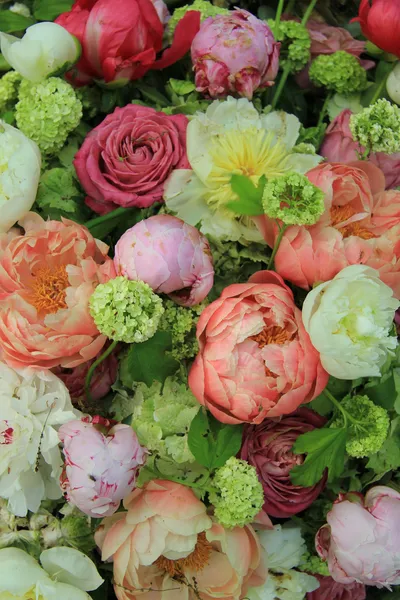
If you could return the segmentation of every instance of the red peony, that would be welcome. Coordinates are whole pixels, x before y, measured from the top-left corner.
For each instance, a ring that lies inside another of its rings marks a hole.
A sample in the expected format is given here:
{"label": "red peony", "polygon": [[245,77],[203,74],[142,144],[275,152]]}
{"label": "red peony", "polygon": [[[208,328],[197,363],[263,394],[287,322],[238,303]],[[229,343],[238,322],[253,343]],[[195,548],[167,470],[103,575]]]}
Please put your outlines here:
{"label": "red peony", "polygon": [[368,40],[383,50],[395,55],[400,59],[400,39],[399,35],[400,23],[400,5],[398,1],[394,0],[361,0],[359,11],[359,16],[353,20],[360,22],[362,32]]}
{"label": "red peony", "polygon": [[365,586],[358,583],[354,583],[345,585],[334,581],[331,577],[327,577],[318,575],[312,575],[317,578],[320,583],[320,587],[315,591],[307,593],[306,598],[308,600],[365,600],[366,594]]}

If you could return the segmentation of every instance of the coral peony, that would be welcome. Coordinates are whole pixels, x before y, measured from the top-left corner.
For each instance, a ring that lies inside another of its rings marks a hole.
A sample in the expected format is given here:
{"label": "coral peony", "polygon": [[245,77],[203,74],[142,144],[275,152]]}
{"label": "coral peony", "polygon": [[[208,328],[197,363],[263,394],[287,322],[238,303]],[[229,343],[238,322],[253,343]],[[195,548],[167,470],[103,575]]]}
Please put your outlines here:
{"label": "coral peony", "polygon": [[276,43],[270,27],[263,21],[257,18],[247,11],[237,9],[229,13],[207,18],[202,24],[192,43],[191,54],[195,76],[196,89],[214,98],[223,97],[231,93],[237,93],[250,99],[258,88],[264,88],[272,85],[278,73],[280,44]]}
{"label": "coral peony", "polygon": [[400,7],[397,1],[390,0],[361,0],[358,17],[353,20],[360,23],[362,32],[368,40],[383,50],[395,55],[400,59],[400,42],[398,33],[400,22]]}
{"label": "coral peony", "polygon": [[187,117],[183,115],[168,116],[151,108],[133,104],[129,104],[123,108],[117,108],[89,133],[74,160],[74,165],[81,183],[87,194],[86,203],[97,213],[104,214],[118,207],[147,207],[162,200],[165,183],[172,170],[189,167],[186,155],[186,137]]}
{"label": "coral peony", "polygon": [[306,596],[306,600],[366,600],[366,590],[364,585],[357,583],[353,583],[345,585],[337,582],[330,577],[326,576],[314,575],[318,580],[320,585],[318,589],[312,592],[309,592]]}
{"label": "coral peony", "polygon": [[120,501],[130,493],[135,485],[136,476],[139,466],[144,463],[146,452],[139,444],[136,434],[129,425],[116,424],[101,417],[85,417],[80,420],[71,421],[59,429],[59,438],[64,445],[65,471],[62,477],[62,485],[68,502],[76,506],[83,512],[92,517],[101,517],[111,515],[119,508]]}
{"label": "coral peony", "polygon": [[267,577],[260,545],[254,530],[249,526],[227,530],[212,521],[206,514],[206,507],[188,487],[168,481],[153,480],[124,500],[126,511],[105,519],[96,534],[96,540],[102,551],[102,560],[112,559],[114,563],[114,588],[118,600],[134,600],[149,592],[153,600],[164,600],[172,593],[174,600],[193,600],[200,598],[227,600],[238,600],[243,597],[250,586],[262,585]]}
{"label": "coral peony", "polygon": [[293,454],[291,449],[298,436],[323,426],[326,420],[315,412],[306,408],[300,408],[295,412],[278,420],[268,418],[258,425],[249,425],[244,427],[242,448],[239,456],[255,467],[264,490],[264,512],[271,516],[281,518],[287,518],[304,510],[311,505],[324,488],[326,480],[326,475],[314,486],[308,488],[292,485],[290,478],[290,471],[296,465],[300,464],[305,460],[303,455]]}
{"label": "coral peony", "polygon": [[147,283],[155,292],[168,294],[170,298],[179,304],[186,306],[196,305],[203,301],[212,287],[214,272],[211,252],[208,240],[194,227],[173,216],[160,214],[141,221],[124,233],[116,245],[114,263],[117,273],[122,275],[132,280],[141,280]]}
{"label": "coral peony", "polygon": [[5,361],[15,368],[30,366],[38,368],[51,368],[59,365],[72,368],[96,357],[107,339],[99,333],[89,313],[88,302],[95,287],[115,276],[113,262],[107,255],[108,246],[94,239],[86,228],[72,221],[45,221],[35,213],[29,213],[19,222],[25,231],[24,235],[13,234],[0,236],[0,347]]}
{"label": "coral peony", "polygon": [[267,417],[279,416],[293,412],[300,404],[308,402],[321,393],[327,382],[328,376],[321,365],[319,355],[313,347],[302,323],[301,312],[295,305],[292,292],[275,272],[262,271],[253,275],[248,284],[233,284],[224,289],[220,298],[204,309],[198,322],[197,333],[200,349],[189,375],[189,384],[198,401],[209,409],[216,418],[225,423],[260,423]]}
{"label": "coral peony", "polygon": [[386,486],[377,486],[370,489],[364,498],[361,494],[352,493],[340,495],[327,516],[327,523],[318,532],[316,538],[316,548],[321,558],[327,560],[330,573],[335,581],[346,584],[356,582],[379,587],[400,584],[400,551],[399,547],[400,535],[400,493]]}
{"label": "coral peony", "polygon": [[148,70],[165,68],[184,56],[189,49],[192,41],[200,26],[200,13],[191,10],[176,28],[175,36],[171,47],[166,49],[160,59],[156,60],[156,56],[163,48],[164,25],[167,17],[165,4],[159,0],[115,0],[111,3],[107,0],[76,0],[71,10],[60,15],[55,21],[76,37],[82,45],[82,56],[75,68],[69,72],[69,78],[77,85],[87,84],[93,80],[103,80],[107,83],[114,82],[123,83],[141,78]]}

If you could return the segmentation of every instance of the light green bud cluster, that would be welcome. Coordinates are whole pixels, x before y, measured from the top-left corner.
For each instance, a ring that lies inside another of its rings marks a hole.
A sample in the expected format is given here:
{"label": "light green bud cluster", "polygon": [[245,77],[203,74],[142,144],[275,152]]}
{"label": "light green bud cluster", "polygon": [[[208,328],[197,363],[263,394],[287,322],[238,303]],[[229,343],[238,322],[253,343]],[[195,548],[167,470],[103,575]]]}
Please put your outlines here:
{"label": "light green bud cluster", "polygon": [[[346,397],[340,404],[350,416],[348,440],[346,444],[346,451],[351,457],[361,458],[373,455],[379,451],[387,438],[390,422],[389,415],[385,409],[375,404],[366,396],[357,396],[351,397]],[[333,427],[343,427],[344,423],[344,417],[341,413],[330,426]]]}
{"label": "light green bud cluster", "polygon": [[171,355],[178,361],[192,358],[198,353],[198,344],[196,336],[196,328],[197,322],[201,313],[206,305],[206,301],[197,306],[189,307],[182,307],[168,299],[164,301],[165,311],[160,320],[159,329],[169,331],[172,336],[172,346]]}
{"label": "light green bud cluster", "polygon": [[262,202],[265,214],[271,218],[280,220],[286,225],[312,225],[316,223],[324,211],[324,195],[323,191],[311,183],[306,176],[295,172],[291,172],[285,175],[267,180],[263,194]]}
{"label": "light green bud cluster", "polygon": [[0,114],[10,109],[17,100],[18,98],[18,91],[22,78],[20,74],[15,71],[11,70],[3,75],[0,80]]}
{"label": "light green bud cluster", "polygon": [[210,492],[209,496],[210,502],[214,505],[215,511],[214,515],[218,522],[227,528],[232,528],[236,526],[242,527],[248,523],[252,522],[263,506],[264,498],[263,489],[257,475],[256,469],[245,461],[232,457],[225,463],[225,465],[217,470],[212,481],[214,489]]}
{"label": "light green bud cluster", "polygon": [[37,143],[42,153],[49,155],[57,153],[64,145],[68,136],[79,124],[82,117],[82,104],[71,85],[58,77],[51,77],[39,83],[33,83],[23,79],[19,89],[19,101],[16,106],[16,122],[19,129],[28,137]]}
{"label": "light green bud cluster", "polygon": [[343,95],[348,95],[365,90],[367,86],[367,75],[365,70],[361,65],[358,59],[354,56],[345,51],[338,51],[330,55],[319,55],[312,63],[309,73],[310,79],[318,86],[323,86],[330,90]]}
{"label": "light green bud cluster", "polygon": [[354,140],[372,152],[383,152],[389,154],[395,153],[400,151],[400,107],[391,103],[385,99],[380,99],[359,113],[351,116],[350,121],[350,129]]}
{"label": "light green bud cluster", "polygon": [[282,42],[280,54],[280,61],[281,65],[290,67],[290,72],[294,73],[298,72],[306,66],[311,57],[310,49],[311,47],[311,40],[309,32],[305,26],[298,22],[289,20],[280,22],[278,31],[276,31],[274,21],[267,21],[273,30],[276,40]]}
{"label": "light green bud cluster", "polygon": [[152,337],[157,330],[160,319],[164,311],[161,299],[152,290],[149,285],[141,281],[132,281],[120,275],[104,284],[99,284],[91,296],[89,304],[90,312],[99,331],[112,340],[128,343],[141,343]]}
{"label": "light green bud cluster", "polygon": [[299,566],[298,569],[302,571],[307,572],[311,574],[317,574],[323,576],[331,576],[327,564],[327,562],[318,557],[307,552],[307,554],[302,557],[302,562]]}
{"label": "light green bud cluster", "polygon": [[185,15],[189,11],[199,11],[201,14],[201,23],[208,17],[214,17],[221,14],[227,14],[231,11],[225,8],[216,6],[206,0],[195,0],[192,4],[183,6],[176,9],[174,11],[171,18],[168,23],[168,36],[172,37],[178,23]]}

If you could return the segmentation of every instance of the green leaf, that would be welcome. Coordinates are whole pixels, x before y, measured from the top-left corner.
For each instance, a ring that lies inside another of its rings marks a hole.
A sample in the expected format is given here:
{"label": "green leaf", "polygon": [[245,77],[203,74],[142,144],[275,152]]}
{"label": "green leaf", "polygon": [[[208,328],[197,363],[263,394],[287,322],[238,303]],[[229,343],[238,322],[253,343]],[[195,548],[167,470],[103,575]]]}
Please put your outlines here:
{"label": "green leaf", "polygon": [[182,80],[172,78],[169,80],[169,84],[174,92],[179,96],[187,95],[194,91],[196,88],[194,83],[190,81]]}
{"label": "green leaf", "polygon": [[66,12],[70,10],[73,4],[74,0],[35,0],[34,5],[34,15],[38,20],[45,21],[52,21],[56,19],[61,13]]}
{"label": "green leaf", "polygon": [[11,70],[11,67],[7,62],[2,54],[0,54],[0,71],[2,72]]}
{"label": "green leaf", "polygon": [[372,469],[379,477],[379,479],[385,475],[388,471],[396,469],[400,467],[400,417],[396,417],[391,423],[390,432],[388,437],[379,451],[379,452],[371,456],[366,466],[368,469]]}
{"label": "green leaf", "polygon": [[265,175],[260,178],[258,187],[255,186],[249,177],[243,175],[233,174],[231,178],[231,183],[232,191],[238,196],[239,200],[227,203],[227,207],[234,212],[238,214],[245,215],[255,216],[263,214],[262,199],[264,189],[266,182]]}
{"label": "green leaf", "polygon": [[131,345],[126,355],[122,360],[120,364],[120,374],[123,384],[127,387],[132,387],[132,382],[144,382],[149,388],[155,380],[163,383],[167,377],[174,374],[179,367],[179,362],[172,358],[168,353],[172,346],[172,337],[170,332],[164,331],[157,331],[155,335],[145,342]]}
{"label": "green leaf", "polygon": [[218,468],[224,465],[228,459],[237,454],[240,449],[242,441],[242,433],[243,427],[239,425],[227,425],[221,424],[221,427],[218,433],[214,449],[214,456],[212,466],[214,468]]}
{"label": "green leaf", "polygon": [[211,470],[213,470],[223,466],[229,458],[236,455],[240,449],[242,440],[242,431],[243,427],[239,425],[229,425],[223,424],[216,420],[213,416],[202,409],[197,413],[196,417],[192,421],[188,436],[188,444],[191,451],[199,463]]}
{"label": "green leaf", "polygon": [[319,482],[323,475],[324,470],[328,467],[328,481],[332,481],[336,478],[340,476],[344,469],[345,455],[345,449],[347,438],[347,428],[322,428],[308,432],[298,437],[293,447],[293,453],[300,454],[308,453],[303,464],[295,466],[291,471],[290,476],[293,484],[305,487],[311,486]]}
{"label": "green leaf", "polygon": [[94,218],[84,223],[94,237],[101,240],[105,238],[109,233],[133,215],[140,214],[137,208],[123,208],[121,207],[103,216]]}
{"label": "green leaf", "polygon": [[83,201],[83,196],[74,177],[74,172],[72,168],[54,168],[44,172],[41,178],[36,199],[37,205],[41,212],[42,216],[54,219],[58,219],[63,216],[74,220],[81,223],[85,221],[90,211],[85,205]]}
{"label": "green leaf", "polygon": [[9,33],[23,31],[28,27],[34,24],[37,21],[31,17],[26,17],[13,12],[8,10],[0,10],[0,31],[5,33]]}
{"label": "green leaf", "polygon": [[373,102],[382,97],[387,97],[386,92],[386,82],[387,78],[392,70],[395,64],[384,61],[380,61],[376,70],[374,78],[374,82],[363,94],[361,98],[361,104],[365,107],[369,106]]}
{"label": "green leaf", "polygon": [[210,469],[212,465],[212,447],[213,445],[212,434],[209,423],[207,413],[205,409],[201,409],[194,418],[191,424],[188,436],[188,445],[193,455],[198,463]]}

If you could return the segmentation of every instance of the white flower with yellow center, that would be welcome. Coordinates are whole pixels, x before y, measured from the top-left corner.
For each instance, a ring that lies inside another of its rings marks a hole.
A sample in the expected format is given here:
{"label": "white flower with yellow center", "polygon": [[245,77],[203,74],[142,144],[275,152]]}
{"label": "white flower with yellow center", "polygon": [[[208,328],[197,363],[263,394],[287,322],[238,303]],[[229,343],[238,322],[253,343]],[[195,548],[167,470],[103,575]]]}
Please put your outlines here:
{"label": "white flower with yellow center", "polygon": [[293,170],[302,174],[314,167],[321,161],[321,157],[317,155],[293,152],[300,130],[300,123],[296,116],[281,112],[273,112],[266,115],[260,115],[251,102],[244,98],[237,100],[231,97],[224,101],[214,101],[205,113],[197,113],[190,122],[187,129],[187,153],[189,162],[192,168],[175,170],[171,175],[166,185],[164,196],[168,208],[189,224],[195,225],[201,222],[201,229],[203,233],[230,240],[262,241],[262,237],[250,217],[237,217],[226,205],[238,199],[231,187],[231,178],[234,173],[249,176],[255,185],[263,175],[268,178],[277,177]]}

